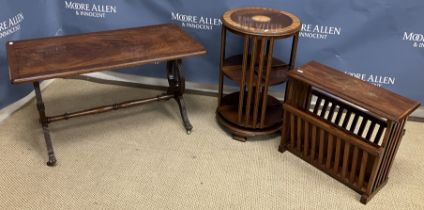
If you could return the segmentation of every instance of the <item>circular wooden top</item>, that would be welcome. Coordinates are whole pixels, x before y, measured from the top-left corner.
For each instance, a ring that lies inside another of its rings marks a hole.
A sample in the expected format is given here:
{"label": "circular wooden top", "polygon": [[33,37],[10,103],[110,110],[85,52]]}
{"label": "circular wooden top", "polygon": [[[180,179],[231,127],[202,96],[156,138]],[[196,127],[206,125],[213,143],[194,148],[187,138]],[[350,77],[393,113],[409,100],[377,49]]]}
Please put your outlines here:
{"label": "circular wooden top", "polygon": [[245,7],[243,8],[237,8],[226,12],[223,16],[223,22],[225,26],[236,31],[243,33],[252,35],[265,36],[283,36],[290,35],[300,30],[301,25],[300,21],[297,17],[290,13],[284,11],[273,9],[268,8],[252,7]]}

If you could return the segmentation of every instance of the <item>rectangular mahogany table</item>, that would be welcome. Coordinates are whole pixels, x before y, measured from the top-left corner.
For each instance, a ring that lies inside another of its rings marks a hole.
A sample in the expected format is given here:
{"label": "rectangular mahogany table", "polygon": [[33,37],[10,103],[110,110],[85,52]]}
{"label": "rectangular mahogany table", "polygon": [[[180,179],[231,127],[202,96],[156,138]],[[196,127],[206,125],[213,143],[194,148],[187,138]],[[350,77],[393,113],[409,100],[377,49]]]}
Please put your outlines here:
{"label": "rectangular mahogany table", "polygon": [[[48,128],[48,124],[56,121],[130,107],[155,101],[166,100],[173,98],[177,101],[185,128],[190,134],[192,126],[187,116],[183,95],[185,88],[185,81],[181,67],[181,58],[205,54],[206,49],[175,25],[171,24],[159,25],[84,34],[19,41],[11,41],[6,44],[8,56],[10,80],[12,84],[25,83],[33,83],[41,122],[48,152],[48,160],[47,165],[51,166],[55,165],[56,160]],[[86,73],[112,70],[143,65],[144,64],[162,62],[167,61],[167,77],[169,84],[167,92],[161,95],[151,98],[135,100],[74,112],[56,116],[46,116],[41,94],[39,82],[47,79],[71,77]]]}

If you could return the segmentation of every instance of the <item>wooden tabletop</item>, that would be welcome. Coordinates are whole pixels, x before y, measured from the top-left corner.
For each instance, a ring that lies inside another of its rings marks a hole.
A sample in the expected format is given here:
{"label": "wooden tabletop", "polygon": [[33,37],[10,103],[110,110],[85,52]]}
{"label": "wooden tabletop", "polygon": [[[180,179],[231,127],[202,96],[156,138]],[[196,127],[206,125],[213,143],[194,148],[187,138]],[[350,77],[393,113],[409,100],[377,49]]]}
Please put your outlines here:
{"label": "wooden tabletop", "polygon": [[6,43],[8,58],[10,79],[12,83],[20,83],[38,81],[54,78],[63,77],[67,77],[85,73],[110,70],[136,66],[144,64],[164,61],[204,54],[206,53],[205,48],[188,35],[177,26],[172,24],[165,24],[152,26],[90,33],[75,35],[28,40],[16,41]]}
{"label": "wooden tabletop", "polygon": [[381,88],[332,68],[313,61],[295,70],[289,72],[289,77],[302,81],[349,102],[361,107],[386,119],[397,121],[407,116],[420,106],[419,102],[411,100],[388,90]]}
{"label": "wooden tabletop", "polygon": [[242,33],[253,35],[264,36],[285,36],[293,34],[300,30],[301,24],[300,20],[294,15],[288,12],[269,8],[253,7],[241,7],[243,8],[238,8],[227,11],[223,16],[223,22],[225,26]]}

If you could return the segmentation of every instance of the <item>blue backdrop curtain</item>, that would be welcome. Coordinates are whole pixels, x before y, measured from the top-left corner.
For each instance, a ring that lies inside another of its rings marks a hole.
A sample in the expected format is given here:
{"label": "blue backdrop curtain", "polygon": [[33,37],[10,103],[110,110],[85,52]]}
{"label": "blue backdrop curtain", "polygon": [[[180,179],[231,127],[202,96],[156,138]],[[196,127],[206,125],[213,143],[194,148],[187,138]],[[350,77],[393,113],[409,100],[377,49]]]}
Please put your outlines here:
{"label": "blue backdrop curtain", "polygon": [[[424,1],[420,0],[370,0],[366,1],[360,0],[300,0],[296,1],[282,0],[245,0],[241,1],[229,0],[202,1],[196,0],[163,0],[159,1],[147,0],[67,0],[0,0],[0,109],[10,104],[29,93],[33,87],[29,85],[10,85],[5,45],[8,41],[106,30],[172,22],[180,26],[203,44],[208,50],[208,56],[192,58],[185,61],[184,67],[187,80],[199,83],[217,84],[218,71],[221,16],[225,11],[235,7],[250,6],[270,7],[288,11],[298,16],[302,22],[297,60],[297,66],[312,60],[334,67],[349,74],[424,103],[424,85],[422,81],[424,74],[422,70],[424,66],[424,28],[421,22],[424,17]],[[165,73],[161,65],[148,65],[136,69],[122,70],[126,73],[162,77]],[[275,52],[284,56],[290,42],[280,42]],[[234,37],[229,47],[235,54],[241,47],[241,42]]]}

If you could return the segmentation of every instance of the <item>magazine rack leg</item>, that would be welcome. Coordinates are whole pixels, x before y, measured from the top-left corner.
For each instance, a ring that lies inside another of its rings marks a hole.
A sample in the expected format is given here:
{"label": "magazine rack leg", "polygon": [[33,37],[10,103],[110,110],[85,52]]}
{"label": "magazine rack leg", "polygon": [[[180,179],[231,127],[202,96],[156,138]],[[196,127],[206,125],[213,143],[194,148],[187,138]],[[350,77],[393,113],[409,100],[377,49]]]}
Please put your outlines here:
{"label": "magazine rack leg", "polygon": [[55,166],[57,161],[54,152],[52,143],[51,138],[49,133],[48,122],[45,112],[45,106],[42,100],[41,92],[39,82],[34,82],[33,84],[35,92],[36,98],[37,108],[39,113],[41,125],[42,125],[43,131],[44,136],[47,148],[48,156],[48,160],[47,165],[50,166]]}

